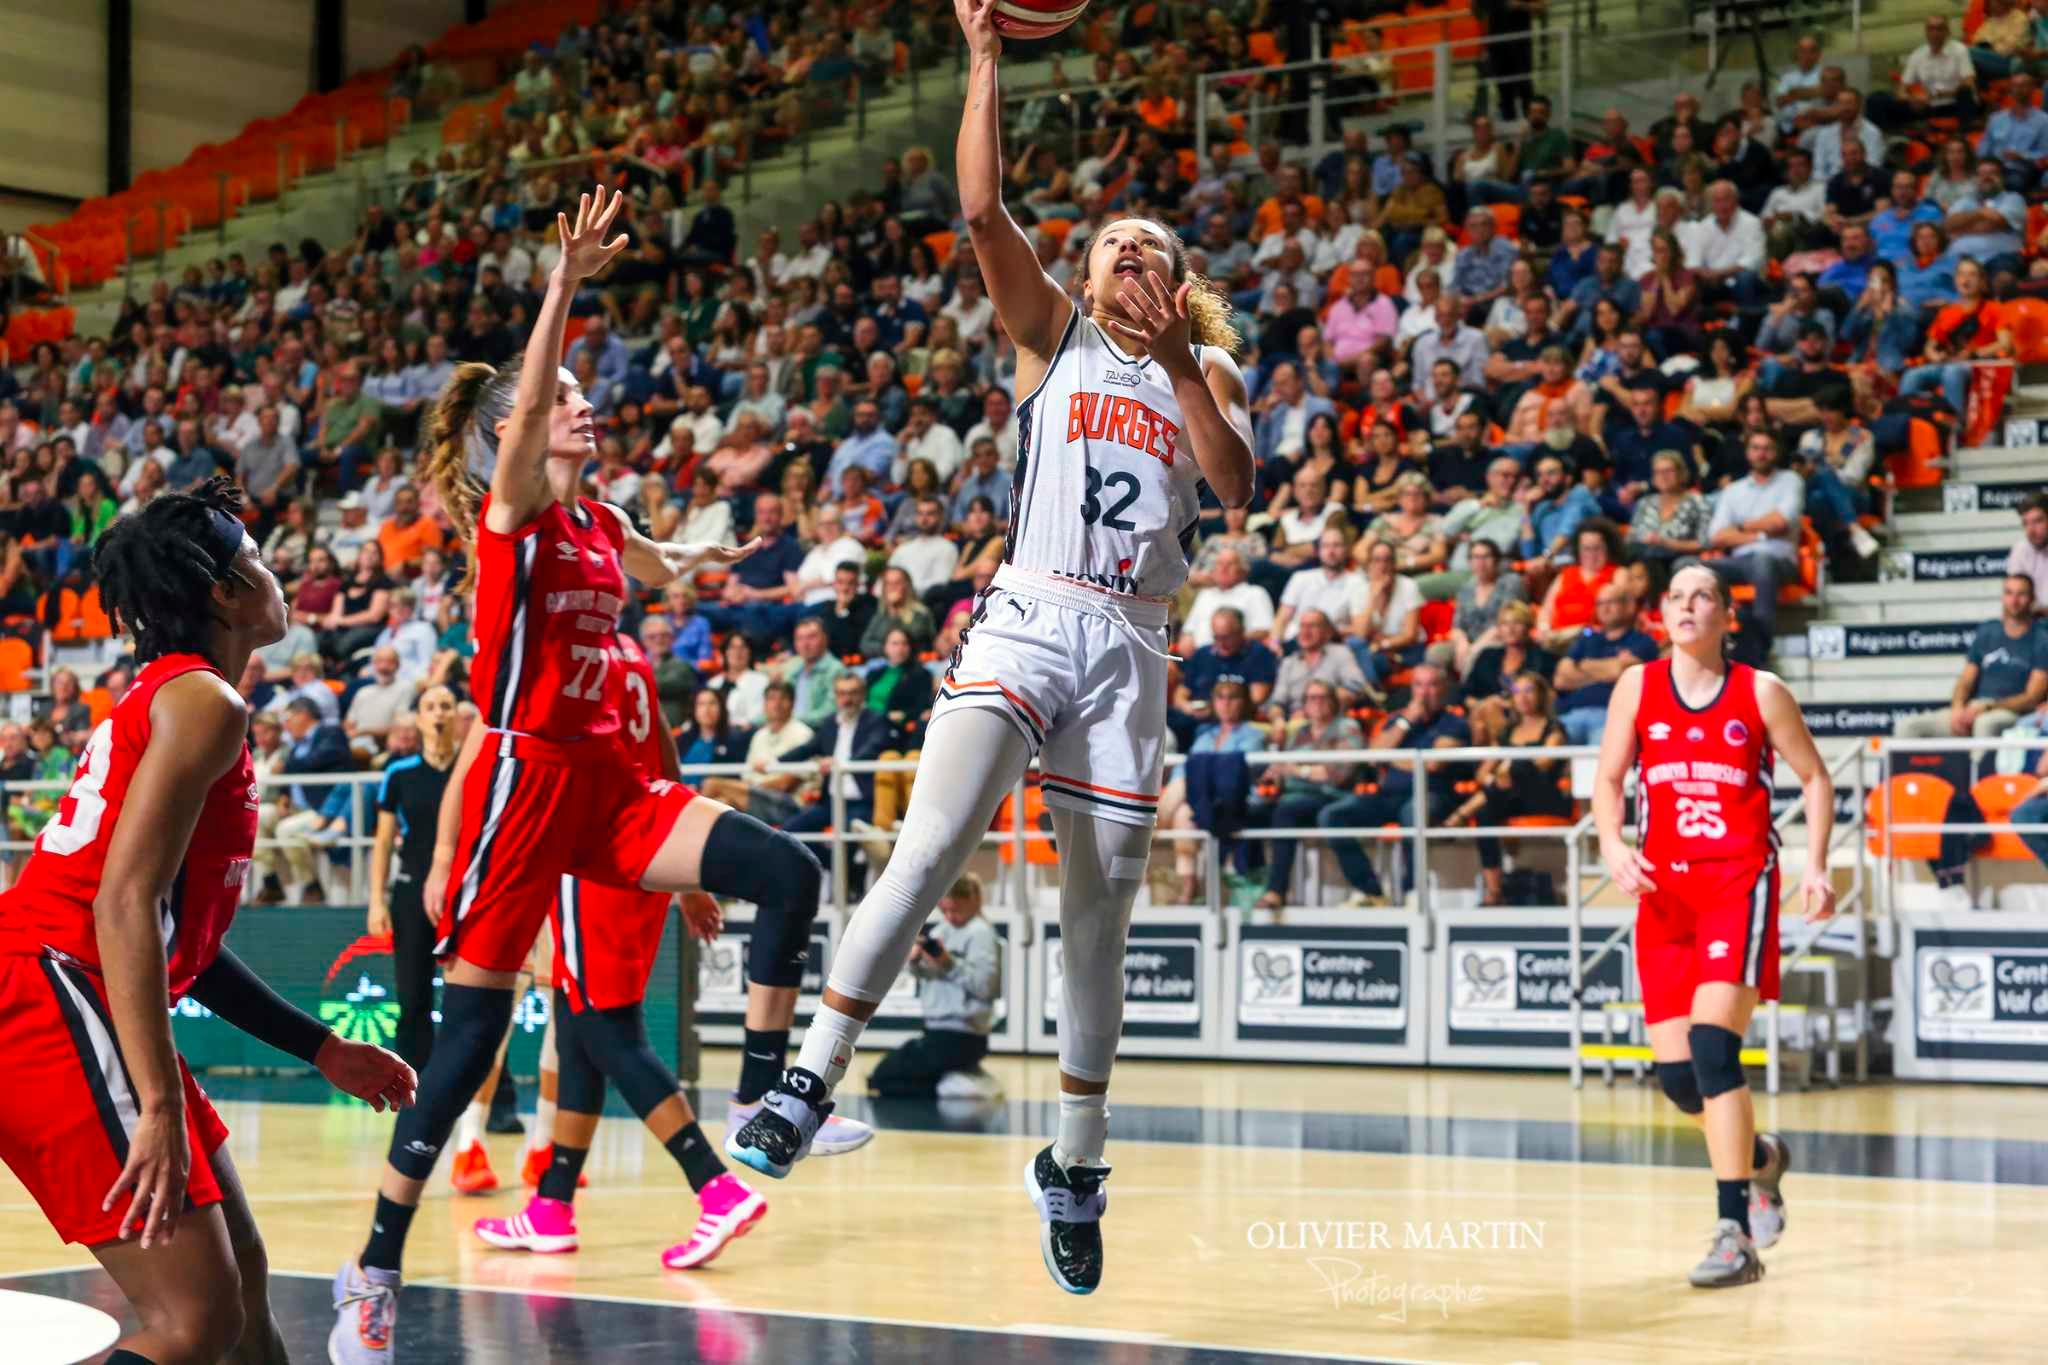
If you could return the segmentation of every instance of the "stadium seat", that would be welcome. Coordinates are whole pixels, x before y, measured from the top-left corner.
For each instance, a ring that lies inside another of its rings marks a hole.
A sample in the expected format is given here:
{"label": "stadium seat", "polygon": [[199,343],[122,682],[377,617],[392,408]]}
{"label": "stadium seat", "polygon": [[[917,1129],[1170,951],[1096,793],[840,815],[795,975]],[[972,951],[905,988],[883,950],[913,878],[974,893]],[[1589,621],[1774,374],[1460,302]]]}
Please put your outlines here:
{"label": "stadium seat", "polygon": [[[91,716],[95,726],[110,716],[115,704],[111,693],[105,688],[96,687],[81,693],[81,700],[89,707]],[[4,649],[4,644],[0,644],[0,649]]]}
{"label": "stadium seat", "polygon": [[27,691],[30,687],[28,672],[35,662],[34,651],[27,641],[14,636],[0,637],[0,693],[15,693]]}
{"label": "stadium seat", "polygon": [[[2040,784],[2039,779],[2024,775],[1995,774],[1981,779],[1972,786],[1971,793],[1987,824],[2010,825],[2013,810],[2036,791]],[[2032,861],[2033,856],[2016,834],[2006,830],[1993,834],[1990,846],[1977,855],[1988,859],[2010,861]]]}
{"label": "stadium seat", "polygon": [[[1887,827],[1886,793],[1889,789],[1889,825],[1938,825],[1947,819],[1948,807],[1956,789],[1944,779],[1925,774],[1894,775],[1888,785],[1870,791],[1865,810],[1868,850],[1883,857]],[[1931,860],[1938,856],[1941,836],[1935,831],[1899,833],[1891,837],[1891,852],[1894,859]]]}
{"label": "stadium seat", "polygon": [[[1050,820],[1041,789],[1035,784],[1026,787],[1024,804],[1025,830],[1030,831],[1050,829]],[[1051,837],[1028,834],[1024,842],[1027,865],[1057,866],[1058,860]],[[1005,833],[1013,831],[1015,794],[1003,798],[992,825],[994,831]],[[999,859],[1006,864],[1015,864],[1015,840],[1006,840],[998,845]]]}

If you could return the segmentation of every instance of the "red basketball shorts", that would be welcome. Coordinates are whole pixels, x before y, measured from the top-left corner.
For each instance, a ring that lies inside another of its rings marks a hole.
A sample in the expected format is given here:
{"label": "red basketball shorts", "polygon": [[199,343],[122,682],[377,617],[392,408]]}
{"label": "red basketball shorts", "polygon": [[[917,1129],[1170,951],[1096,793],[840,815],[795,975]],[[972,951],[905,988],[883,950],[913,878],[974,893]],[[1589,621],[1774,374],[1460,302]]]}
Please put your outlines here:
{"label": "red basketball shorts", "polygon": [[565,993],[573,1010],[618,1008],[642,1001],[674,895],[624,889],[565,876],[560,880],[559,911],[554,917],[554,985]]}
{"label": "red basketball shorts", "polygon": [[682,784],[647,777],[616,740],[604,737],[566,745],[493,729],[464,779],[462,821],[435,950],[440,958],[457,957],[485,970],[514,971],[523,963],[557,901],[563,875],[638,892],[639,881],[695,792]]}
{"label": "red basketball shorts", "polygon": [[1661,863],[1650,874],[1658,889],[1641,900],[1636,927],[1636,954],[1647,1024],[1690,1014],[1695,987],[1704,982],[1730,982],[1758,988],[1760,1000],[1778,1000],[1780,983],[1778,916],[1780,876],[1775,855],[1762,862],[1739,860]]}
{"label": "red basketball shorts", "polygon": [[[8,1103],[0,1107],[0,1158],[35,1198],[54,1230],[67,1242],[94,1246],[118,1239],[132,1198],[125,1191],[110,1212],[100,1206],[126,1164],[131,1136],[140,1120],[140,1105],[116,1040],[101,978],[91,970],[45,957],[0,956],[0,1056],[7,1058]],[[223,1196],[210,1157],[228,1138],[228,1131],[180,1057],[179,1061],[190,1159],[185,1211],[220,1202]]]}

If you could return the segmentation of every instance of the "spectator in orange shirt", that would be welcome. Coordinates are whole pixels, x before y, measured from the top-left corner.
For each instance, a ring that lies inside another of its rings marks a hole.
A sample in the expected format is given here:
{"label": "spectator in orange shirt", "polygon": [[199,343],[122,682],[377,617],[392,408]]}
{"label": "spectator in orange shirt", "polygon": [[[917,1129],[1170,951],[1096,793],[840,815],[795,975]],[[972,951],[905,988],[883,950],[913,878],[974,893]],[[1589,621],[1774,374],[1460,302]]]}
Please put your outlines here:
{"label": "spectator in orange shirt", "polygon": [[1297,200],[1303,207],[1304,221],[1317,222],[1323,218],[1324,204],[1320,196],[1303,193],[1303,173],[1298,166],[1284,165],[1277,170],[1275,193],[1262,202],[1257,210],[1251,235],[1255,242],[1283,228],[1283,204]]}
{"label": "spectator in orange shirt", "polygon": [[421,515],[419,494],[415,488],[407,486],[399,489],[394,498],[394,512],[379,528],[376,539],[382,549],[387,572],[396,573],[416,563],[428,548],[440,549],[443,544],[443,531],[437,522]]}

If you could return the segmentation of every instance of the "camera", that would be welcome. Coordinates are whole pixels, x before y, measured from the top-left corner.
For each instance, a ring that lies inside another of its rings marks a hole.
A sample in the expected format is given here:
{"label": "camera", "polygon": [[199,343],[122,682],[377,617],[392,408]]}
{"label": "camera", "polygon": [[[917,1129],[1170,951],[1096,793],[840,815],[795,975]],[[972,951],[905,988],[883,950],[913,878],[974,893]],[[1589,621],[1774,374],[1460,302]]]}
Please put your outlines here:
{"label": "camera", "polygon": [[920,932],[918,943],[924,953],[929,956],[936,957],[943,955],[946,950],[937,938],[932,928],[928,926]]}

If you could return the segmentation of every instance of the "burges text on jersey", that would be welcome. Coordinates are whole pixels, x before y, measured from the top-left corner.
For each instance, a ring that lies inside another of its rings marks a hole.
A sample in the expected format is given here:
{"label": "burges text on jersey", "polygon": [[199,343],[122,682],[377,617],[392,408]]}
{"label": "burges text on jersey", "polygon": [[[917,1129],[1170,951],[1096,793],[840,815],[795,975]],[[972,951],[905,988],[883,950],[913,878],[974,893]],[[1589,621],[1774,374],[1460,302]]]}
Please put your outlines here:
{"label": "burges text on jersey", "polygon": [[1070,394],[1067,441],[1094,440],[1111,441],[1149,455],[1172,467],[1179,428],[1143,402],[1130,397],[1079,391]]}

